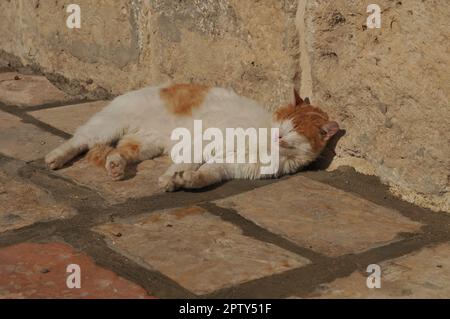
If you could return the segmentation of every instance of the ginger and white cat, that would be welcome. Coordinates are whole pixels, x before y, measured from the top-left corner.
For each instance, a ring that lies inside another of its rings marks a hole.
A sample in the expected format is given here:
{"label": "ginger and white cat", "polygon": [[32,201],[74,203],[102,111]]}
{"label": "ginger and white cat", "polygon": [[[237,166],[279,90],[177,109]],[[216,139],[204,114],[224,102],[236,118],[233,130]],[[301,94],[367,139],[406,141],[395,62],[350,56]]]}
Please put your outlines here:
{"label": "ginger and white cat", "polygon": [[170,154],[174,141],[170,139],[172,131],[176,128],[184,127],[192,131],[194,119],[202,121],[204,129],[212,127],[225,131],[226,128],[279,128],[279,167],[277,172],[269,176],[260,174],[261,163],[230,164],[226,163],[211,163],[205,158],[203,163],[191,163],[173,164],[159,179],[160,185],[167,191],[173,191],[181,188],[188,189],[197,189],[226,180],[235,179],[255,179],[280,176],[296,172],[317,158],[330,138],[339,130],[338,123],[329,120],[328,115],[318,108],[307,104],[296,93],[293,103],[278,109],[273,115],[256,102],[240,95],[231,90],[191,84],[177,84],[166,86],[148,87],[119,96],[82,126],[77,129],[73,137],[47,155],[45,160],[50,169],[58,169],[81,153],[89,150],[87,157],[98,164],[104,165],[109,175],[115,180],[123,179],[127,163],[146,160],[165,154]]}

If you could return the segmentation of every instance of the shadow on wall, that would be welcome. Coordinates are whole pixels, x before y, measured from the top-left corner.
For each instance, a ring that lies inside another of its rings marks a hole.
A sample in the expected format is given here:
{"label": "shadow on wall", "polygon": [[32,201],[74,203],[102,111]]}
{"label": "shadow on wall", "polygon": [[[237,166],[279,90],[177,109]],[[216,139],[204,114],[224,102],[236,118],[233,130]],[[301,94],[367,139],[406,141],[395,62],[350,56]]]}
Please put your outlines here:
{"label": "shadow on wall", "polygon": [[321,154],[314,162],[307,166],[304,170],[315,171],[322,170],[326,170],[331,164],[336,154],[335,150],[338,143],[341,138],[346,134],[346,130],[340,129],[333,137],[327,144],[327,145]]}

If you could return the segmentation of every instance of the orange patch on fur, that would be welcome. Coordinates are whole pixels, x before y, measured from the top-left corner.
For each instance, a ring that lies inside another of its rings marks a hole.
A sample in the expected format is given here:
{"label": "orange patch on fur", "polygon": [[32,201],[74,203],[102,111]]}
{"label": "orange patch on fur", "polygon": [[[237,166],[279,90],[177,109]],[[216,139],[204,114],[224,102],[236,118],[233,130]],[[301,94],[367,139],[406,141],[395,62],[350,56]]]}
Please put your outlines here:
{"label": "orange patch on fur", "polygon": [[130,162],[135,161],[139,159],[140,147],[140,143],[132,140],[122,140],[117,147],[113,152],[115,153],[119,153],[127,162]]}
{"label": "orange patch on fur", "polygon": [[86,156],[86,158],[89,162],[95,164],[93,165],[104,167],[106,160],[107,155],[111,152],[114,148],[108,145],[96,145],[90,149]]}
{"label": "orange patch on fur", "polygon": [[200,106],[204,100],[205,96],[209,89],[209,87],[204,85],[188,84],[176,84],[169,87],[160,90],[160,95],[161,99],[165,102],[170,112],[180,115],[192,115],[192,110]]}
{"label": "orange patch on fur", "polygon": [[297,106],[289,105],[278,109],[274,115],[276,120],[280,121],[288,119],[291,119],[296,131],[306,137],[309,141],[314,152],[320,152],[326,146],[326,142],[321,133],[321,129],[329,120],[328,114],[318,108],[311,105],[302,104]]}

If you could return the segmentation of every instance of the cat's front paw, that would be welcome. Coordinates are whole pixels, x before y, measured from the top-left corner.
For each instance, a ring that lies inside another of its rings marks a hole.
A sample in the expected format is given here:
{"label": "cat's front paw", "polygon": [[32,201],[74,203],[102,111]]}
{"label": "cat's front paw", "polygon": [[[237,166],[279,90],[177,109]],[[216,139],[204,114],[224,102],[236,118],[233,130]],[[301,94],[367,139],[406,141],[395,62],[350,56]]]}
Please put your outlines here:
{"label": "cat's front paw", "polygon": [[180,172],[177,172],[172,175],[164,175],[159,178],[159,185],[161,189],[167,192],[173,192],[181,188],[183,183],[181,178],[180,177]]}
{"label": "cat's front paw", "polygon": [[171,176],[167,175],[164,175],[159,178],[159,184],[161,188],[167,192],[173,192],[182,188],[186,188],[189,184],[192,179],[192,175],[196,173],[193,171],[180,171],[175,173]]}
{"label": "cat's front paw", "polygon": [[175,188],[172,182],[172,176],[168,175],[163,175],[159,177],[158,182],[159,188],[167,192],[171,192],[175,191]]}
{"label": "cat's front paw", "polygon": [[119,180],[123,179],[125,175],[126,161],[120,154],[116,153],[115,154],[111,154],[107,156],[105,167],[107,171],[109,176],[114,180]]}

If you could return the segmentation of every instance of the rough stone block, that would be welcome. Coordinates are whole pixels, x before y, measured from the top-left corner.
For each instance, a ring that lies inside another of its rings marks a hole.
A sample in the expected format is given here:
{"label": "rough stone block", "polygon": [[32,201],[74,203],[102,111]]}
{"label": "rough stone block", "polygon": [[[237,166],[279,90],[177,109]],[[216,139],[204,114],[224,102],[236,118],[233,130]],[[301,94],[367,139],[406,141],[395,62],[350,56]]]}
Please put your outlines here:
{"label": "rough stone block", "polygon": [[165,211],[161,211],[96,227],[96,231],[104,235],[109,246],[115,250],[151,269],[155,269],[166,275],[183,286],[197,294],[206,294],[221,288],[229,287],[247,281],[278,273],[305,265],[309,263],[307,259],[270,244],[259,241],[243,235],[238,227],[223,221],[219,218],[198,207],[188,207]]}
{"label": "rough stone block", "polygon": [[242,216],[306,248],[331,256],[337,256],[352,253],[356,253],[387,244],[400,239],[400,232],[418,232],[422,224],[410,220],[394,210],[380,206],[354,195],[299,175],[285,180],[248,192],[217,201],[216,204],[222,207],[235,209]]}

